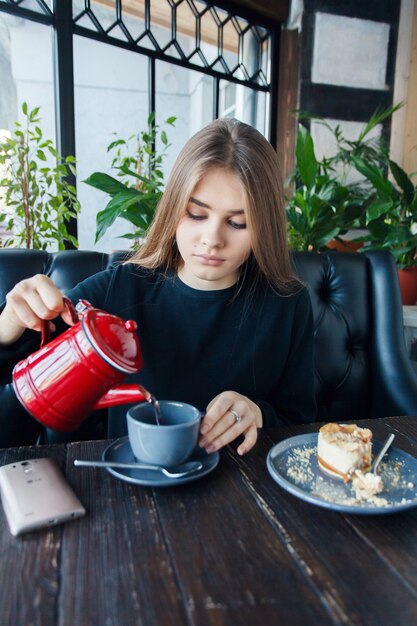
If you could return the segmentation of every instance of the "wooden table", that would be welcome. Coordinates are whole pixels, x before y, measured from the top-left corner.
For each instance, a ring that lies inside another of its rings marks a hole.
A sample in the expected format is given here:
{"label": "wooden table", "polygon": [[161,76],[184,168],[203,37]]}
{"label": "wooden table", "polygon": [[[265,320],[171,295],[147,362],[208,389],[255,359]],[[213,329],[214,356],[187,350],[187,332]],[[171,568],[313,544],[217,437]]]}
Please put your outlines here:
{"label": "wooden table", "polygon": [[[0,510],[0,621],[2,626],[113,626],[296,625],[356,624],[361,625],[417,625],[417,509],[387,516],[348,516],[305,503],[280,488],[267,473],[265,458],[273,443],[298,433],[317,431],[319,424],[299,427],[282,427],[260,433],[257,448],[241,459],[231,447],[221,452],[220,464],[210,475],[192,483],[160,490],[123,483],[102,469],[73,467],[73,458],[99,458],[108,441],[0,450],[0,464],[42,456],[56,457],[89,513],[83,519],[16,538],[9,534],[4,515]],[[417,418],[397,417],[358,423],[371,426],[377,439],[383,439],[390,430],[396,433],[395,445],[417,456]]]}

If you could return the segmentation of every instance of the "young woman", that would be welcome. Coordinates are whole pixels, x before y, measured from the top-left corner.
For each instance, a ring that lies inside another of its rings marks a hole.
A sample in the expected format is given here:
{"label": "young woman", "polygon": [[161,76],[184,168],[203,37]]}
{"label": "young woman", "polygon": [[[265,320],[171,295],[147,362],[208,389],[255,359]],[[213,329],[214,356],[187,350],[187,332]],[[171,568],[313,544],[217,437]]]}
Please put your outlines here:
{"label": "young woman", "polygon": [[[200,445],[210,453],[239,438],[238,454],[247,453],[256,442],[258,428],[286,422],[309,422],[315,419],[313,360],[313,327],[310,301],[306,290],[293,275],[287,247],[285,210],[277,155],[265,138],[253,128],[236,120],[221,119],[209,124],[188,141],[176,161],[145,243],[129,262],[92,276],[67,294],[74,302],[83,297],[96,307],[124,318],[136,320],[144,361],[144,369],[127,381],[140,383],[158,398],[190,402],[206,413],[201,426]],[[39,347],[40,319],[54,320],[55,331],[62,332],[70,321],[65,313],[61,293],[46,276],[39,275],[18,283],[10,293],[0,319],[0,369],[10,374],[14,363]],[[0,446],[32,443],[40,427],[19,404],[9,383],[0,389],[0,401],[9,415],[0,418]],[[125,416],[127,405],[110,409],[107,436],[114,437],[126,434]]]}

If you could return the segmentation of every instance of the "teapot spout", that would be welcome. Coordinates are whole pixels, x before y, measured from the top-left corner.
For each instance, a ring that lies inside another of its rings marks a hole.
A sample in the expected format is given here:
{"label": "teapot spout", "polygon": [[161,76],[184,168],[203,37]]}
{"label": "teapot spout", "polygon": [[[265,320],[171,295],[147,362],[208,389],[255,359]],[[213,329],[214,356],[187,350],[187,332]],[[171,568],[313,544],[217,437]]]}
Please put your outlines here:
{"label": "teapot spout", "polygon": [[151,393],[141,386],[137,384],[126,384],[124,385],[119,385],[110,389],[110,390],[95,403],[94,410],[135,402],[145,402],[143,401],[152,402],[152,397]]}

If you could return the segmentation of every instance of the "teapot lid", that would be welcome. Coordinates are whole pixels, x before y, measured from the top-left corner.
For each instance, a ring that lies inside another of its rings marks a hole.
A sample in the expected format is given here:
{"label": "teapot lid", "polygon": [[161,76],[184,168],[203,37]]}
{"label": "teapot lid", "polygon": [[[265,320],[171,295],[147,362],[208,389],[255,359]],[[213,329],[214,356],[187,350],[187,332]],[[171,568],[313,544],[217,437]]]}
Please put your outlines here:
{"label": "teapot lid", "polygon": [[[126,321],[119,317],[108,313],[102,310],[92,308],[82,313],[81,321],[82,326],[87,338],[97,353],[107,362],[113,367],[126,373],[136,373],[142,368],[143,362],[139,340],[136,332],[137,328],[136,322],[132,320]],[[77,305],[78,312],[80,310]]]}

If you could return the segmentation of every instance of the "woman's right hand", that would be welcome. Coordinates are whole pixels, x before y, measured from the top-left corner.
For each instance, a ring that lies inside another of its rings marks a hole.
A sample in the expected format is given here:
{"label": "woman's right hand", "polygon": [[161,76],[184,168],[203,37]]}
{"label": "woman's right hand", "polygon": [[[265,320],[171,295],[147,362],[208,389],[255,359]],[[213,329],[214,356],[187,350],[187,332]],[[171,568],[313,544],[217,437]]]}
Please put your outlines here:
{"label": "woman's right hand", "polygon": [[[66,323],[72,324],[71,317],[63,301],[63,294],[55,285],[50,278],[45,275],[38,274],[28,279],[23,280],[16,284],[6,297],[6,305],[0,316],[0,344],[9,345],[17,341],[26,329],[41,331],[42,325],[42,320],[50,320],[55,318],[60,314]],[[52,323],[50,329],[55,330]]]}

